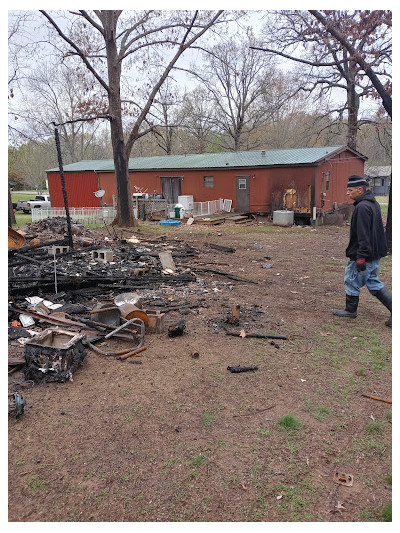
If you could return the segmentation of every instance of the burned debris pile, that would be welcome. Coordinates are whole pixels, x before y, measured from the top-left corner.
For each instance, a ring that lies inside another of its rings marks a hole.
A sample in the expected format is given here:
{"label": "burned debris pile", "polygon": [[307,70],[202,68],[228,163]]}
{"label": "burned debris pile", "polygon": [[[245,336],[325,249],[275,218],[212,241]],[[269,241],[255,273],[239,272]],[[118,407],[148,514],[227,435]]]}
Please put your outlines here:
{"label": "burned debris pile", "polygon": [[[65,218],[57,217],[25,226],[23,240],[9,242],[8,283],[9,347],[9,374],[22,369],[26,383],[64,382],[73,380],[74,373],[84,363],[88,350],[100,357],[111,357],[121,362],[141,363],[142,354],[147,348],[145,341],[146,335],[159,334],[171,338],[190,335],[191,316],[210,306],[209,297],[223,289],[234,290],[232,280],[248,283],[258,283],[252,280],[211,266],[227,264],[210,260],[212,254],[233,254],[237,249],[206,242],[205,249],[199,250],[177,238],[164,235],[150,239],[126,230],[117,230],[106,226],[102,231],[93,231],[80,224],[72,224],[74,239],[67,238]],[[264,310],[235,304],[231,313],[227,311],[227,301],[218,305],[218,319],[205,314],[203,322],[213,333],[239,334],[228,331],[233,326],[256,327],[259,317],[265,325]],[[15,396],[11,396],[12,411],[20,415],[26,403],[15,401]],[[200,357],[199,350],[190,349],[190,357],[196,360]],[[199,254],[210,254],[198,261]],[[172,317],[166,321],[166,315],[171,312]],[[197,275],[211,277],[210,281]],[[13,389],[12,394],[21,394]]]}
{"label": "burned debris pile", "polygon": [[[134,290],[164,283],[175,285],[189,283],[196,280],[195,275],[185,266],[185,262],[199,252],[193,248],[175,240],[172,246],[161,238],[155,241],[141,243],[136,239],[115,239],[107,238],[97,243],[93,237],[89,239],[80,229],[79,225],[75,224],[76,231],[85,237],[84,245],[71,249],[63,239],[47,241],[46,237],[57,235],[60,230],[59,220],[55,218],[35,224],[39,229],[43,227],[45,232],[41,237],[41,243],[9,251],[9,270],[8,275],[10,296],[16,297],[73,291],[86,292],[91,289],[92,294],[100,294],[108,289]],[[175,269],[164,269],[159,254],[168,255],[179,264]],[[50,232],[53,220],[55,225],[54,232]]]}
{"label": "burned debris pile", "polygon": [[[112,355],[121,360],[142,355],[145,334],[163,332],[165,312],[176,310],[185,313],[197,306],[205,305],[203,297],[195,302],[184,297],[203,293],[203,289],[186,263],[200,252],[176,239],[169,241],[163,236],[154,240],[139,239],[131,234],[118,236],[114,229],[106,228],[107,236],[97,234],[78,224],[73,225],[74,235],[79,236],[72,247],[67,244],[65,219],[58,217],[24,227],[23,245],[9,247],[8,284],[9,341],[17,346],[23,346],[24,354],[9,358],[10,371],[23,367],[25,379],[35,383],[72,380],[73,373],[84,361],[87,348],[103,356]],[[107,340],[125,343],[127,348],[109,351],[95,344]],[[164,296],[170,292],[178,293],[185,299],[177,301]]]}

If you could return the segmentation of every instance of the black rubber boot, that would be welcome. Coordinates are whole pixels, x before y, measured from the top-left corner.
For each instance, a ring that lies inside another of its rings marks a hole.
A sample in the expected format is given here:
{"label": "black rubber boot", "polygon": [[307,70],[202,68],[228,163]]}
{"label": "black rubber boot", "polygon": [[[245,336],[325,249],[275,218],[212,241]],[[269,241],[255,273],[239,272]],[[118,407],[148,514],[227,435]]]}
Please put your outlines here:
{"label": "black rubber boot", "polygon": [[346,294],[346,306],[344,310],[333,310],[333,314],[340,317],[356,318],[357,316],[357,311],[359,300],[359,296],[353,296]]}
{"label": "black rubber boot", "polygon": [[381,289],[381,290],[374,294],[383,305],[391,312],[391,316],[390,317],[385,323],[386,326],[391,327],[392,325],[392,295],[390,291],[385,287]]}

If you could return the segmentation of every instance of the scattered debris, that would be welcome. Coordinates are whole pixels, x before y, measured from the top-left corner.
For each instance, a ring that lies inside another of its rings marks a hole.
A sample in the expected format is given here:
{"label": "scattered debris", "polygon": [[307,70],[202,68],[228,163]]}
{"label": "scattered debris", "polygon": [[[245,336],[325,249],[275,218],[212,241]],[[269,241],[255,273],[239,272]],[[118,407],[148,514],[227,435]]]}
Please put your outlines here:
{"label": "scattered debris", "polygon": [[25,238],[22,234],[15,230],[10,227],[8,227],[8,248],[15,249],[21,248],[24,244],[25,242]]}
{"label": "scattered debris", "polygon": [[10,414],[14,414],[16,418],[17,418],[23,414],[26,404],[26,399],[22,396],[16,392],[14,393],[9,394],[8,399],[8,413]]}
{"label": "scattered debris", "polygon": [[184,318],[176,323],[169,326],[168,329],[168,336],[170,337],[174,337],[183,335],[186,325]]}
{"label": "scattered debris", "polygon": [[226,335],[235,336],[239,336],[243,338],[245,337],[252,338],[263,338],[276,339],[287,340],[287,337],[282,335],[267,334],[257,333],[247,333],[243,330],[239,332],[229,331],[225,330]]}
{"label": "scattered debris", "polygon": [[72,380],[72,375],[78,367],[83,363],[86,353],[83,343],[85,336],[84,334],[75,334],[65,330],[57,329],[47,329],[41,334],[25,344],[25,358],[26,364],[24,369],[25,379],[38,383],[50,381],[64,382],[68,380]]}
{"label": "scattered debris", "polygon": [[236,249],[236,247],[228,247],[216,244],[210,243],[205,243],[205,245],[213,249],[217,249],[216,250],[228,253],[235,253]]}
{"label": "scattered debris", "polygon": [[234,325],[238,325],[240,320],[240,305],[238,304],[234,304],[232,310],[232,314],[227,316],[227,322]]}
{"label": "scattered debris", "polygon": [[229,366],[228,365],[227,370],[233,373],[239,373],[243,372],[259,370],[257,369],[260,367],[256,366],[237,366],[233,367]]}
{"label": "scattered debris", "polygon": [[333,477],[334,482],[345,486],[349,486],[349,487],[353,485],[353,476],[350,474],[336,472]]}
{"label": "scattered debris", "polygon": [[139,356],[137,355],[147,349],[145,346],[141,346],[143,347],[140,347],[119,357],[118,358],[118,359],[123,360],[133,356]]}
{"label": "scattered debris", "polygon": [[392,404],[392,400],[381,399],[381,398],[374,396],[362,394],[362,396],[368,398],[383,402],[387,403]]}

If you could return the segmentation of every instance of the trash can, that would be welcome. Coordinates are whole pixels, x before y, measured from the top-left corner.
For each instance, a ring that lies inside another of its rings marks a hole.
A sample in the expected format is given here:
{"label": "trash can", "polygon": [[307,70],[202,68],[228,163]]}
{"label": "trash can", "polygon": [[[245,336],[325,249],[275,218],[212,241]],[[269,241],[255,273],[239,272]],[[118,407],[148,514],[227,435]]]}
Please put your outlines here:
{"label": "trash can", "polygon": [[185,207],[182,204],[178,203],[177,203],[174,208],[175,214],[175,218],[180,219],[181,217],[181,210]]}

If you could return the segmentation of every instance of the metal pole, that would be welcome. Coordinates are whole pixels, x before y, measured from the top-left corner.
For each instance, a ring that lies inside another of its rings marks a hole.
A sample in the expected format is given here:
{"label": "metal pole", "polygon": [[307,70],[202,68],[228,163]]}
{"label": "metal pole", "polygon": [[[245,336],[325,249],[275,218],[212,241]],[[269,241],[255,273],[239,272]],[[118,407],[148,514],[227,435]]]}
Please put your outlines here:
{"label": "metal pole", "polygon": [[69,246],[73,249],[74,248],[73,244],[71,224],[71,220],[68,205],[68,201],[65,183],[65,180],[61,155],[60,142],[58,130],[55,126],[55,140],[57,151],[61,181],[63,196],[66,214],[67,221],[68,235]]}

